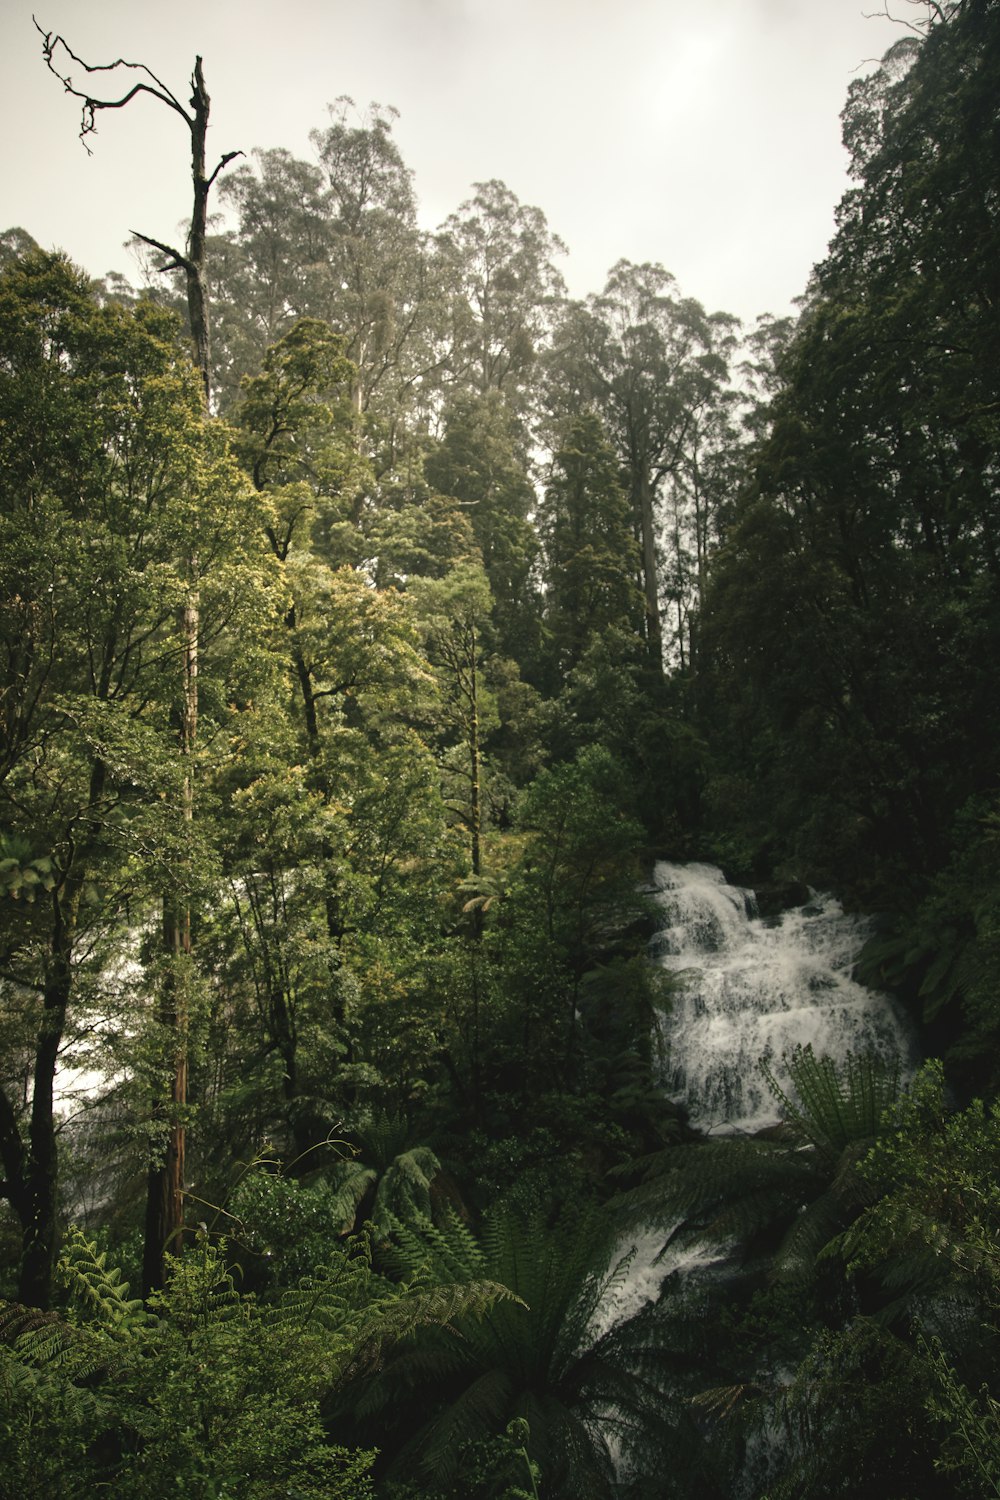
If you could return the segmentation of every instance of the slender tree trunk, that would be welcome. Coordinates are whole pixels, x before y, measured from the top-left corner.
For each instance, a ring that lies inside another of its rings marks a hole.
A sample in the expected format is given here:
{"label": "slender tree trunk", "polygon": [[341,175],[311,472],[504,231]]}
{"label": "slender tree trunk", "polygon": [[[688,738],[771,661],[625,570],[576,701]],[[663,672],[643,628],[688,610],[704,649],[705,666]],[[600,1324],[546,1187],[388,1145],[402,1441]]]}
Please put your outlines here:
{"label": "slender tree trunk", "polygon": [[[171,1085],[167,1105],[167,1140],[163,1159],[149,1168],[143,1268],[145,1296],[163,1284],[165,1252],[179,1253],[184,1243],[184,1193],[188,1075],[188,1035],[187,974],[181,975],[192,954],[191,913],[188,901],[178,902],[168,896],[163,907],[163,940],[169,966],[159,1018],[174,1042]],[[204,269],[208,198],[212,180],[206,176],[206,143],[210,106],[200,55],[196,60],[192,81],[190,128],[193,201],[191,226],[186,257],[175,257],[184,270],[194,361],[201,375],[204,407],[208,416],[211,402],[209,321]],[[179,731],[180,750],[185,762],[183,785],[183,819],[189,835],[194,815],[194,754],[197,735],[199,602],[196,588],[197,558],[187,559],[189,593],[181,613],[180,626],[184,649],[184,672]]]}
{"label": "slender tree trunk", "polygon": [[186,1140],[183,1115],[187,1100],[187,1023],[186,976],[182,971],[183,956],[190,954],[190,913],[164,901],[163,942],[171,961],[160,1003],[158,1020],[174,1044],[169,1095],[154,1106],[154,1117],[166,1120],[166,1140],[161,1159],[151,1166],[148,1177],[143,1260],[143,1285],[145,1297],[163,1284],[164,1252],[178,1253],[182,1243],[184,1219],[184,1187]]}
{"label": "slender tree trunk", "polygon": [[[286,617],[286,623],[292,635],[291,652],[302,696],[303,712],[309,755],[313,765],[313,783],[322,796],[324,806],[328,806],[331,798],[330,784],[323,758],[316,694],[311,670],[295,638],[296,612],[293,604]],[[328,890],[325,899],[326,922],[329,937],[338,945],[344,934],[344,924],[340,904],[334,891]],[[325,838],[321,841],[320,853],[328,869],[334,857],[333,845]],[[338,1004],[333,1011],[338,1022],[344,1021],[342,1009]]]}
{"label": "slender tree trunk", "polygon": [[19,1301],[46,1309],[51,1303],[53,1273],[57,1243],[58,1158],[54,1114],[54,1078],[72,985],[70,960],[71,942],[62,930],[55,936],[52,966],[43,994],[43,1011],[36,1048],[31,1111],[23,1193],[22,1254],[18,1291]]}
{"label": "slender tree trunk", "polygon": [[[190,136],[193,202],[186,252],[134,231],[139,239],[167,256],[161,272],[184,271],[193,357],[201,378],[205,414],[211,410],[209,313],[205,269],[208,198],[216,176],[241,152],[224,153],[210,175],[206,173],[206,148],[210,109],[201,57],[197,55],[191,79],[189,109],[144,65],[119,60],[109,65],[91,66],[73,53],[60,35],[44,32],[37,22],[46,64],[68,92],[82,102],[81,140],[95,131],[97,112],[124,108],[140,94],[148,94],[182,118]],[[146,1215],[147,1239],[144,1261],[147,1292],[162,1282],[162,1256],[165,1245],[179,1246],[183,1227],[184,1112],[187,1093],[187,1044],[186,983],[178,984],[178,971],[191,949],[191,918],[185,902],[168,895],[164,902],[164,943],[172,970],[162,996],[160,1019],[175,1035],[176,1043],[169,1109],[169,1141],[164,1162],[150,1169]],[[181,752],[185,759],[183,819],[187,825],[193,820],[193,755],[197,730],[199,605],[196,587],[197,559],[187,557],[189,592],[179,620],[184,650],[184,678],[178,729]],[[135,81],[119,98],[101,98],[89,93],[55,65],[62,48],[87,77],[125,69]]]}
{"label": "slender tree trunk", "polygon": [[[143,1264],[144,1296],[163,1284],[165,1252],[179,1253],[184,1243],[184,1197],[189,1015],[187,970],[193,949],[189,895],[183,899],[165,898],[163,905],[163,947],[168,962],[158,1019],[173,1044],[169,1097],[157,1107],[167,1120],[167,1138],[163,1159],[152,1164],[148,1175]],[[184,645],[184,673],[179,730],[179,748],[185,763],[182,790],[185,833],[190,838],[194,814],[194,778],[193,757],[196,743],[198,711],[198,598],[193,583],[195,560],[191,558],[189,569],[191,591],[181,613],[181,628]]]}
{"label": "slender tree trunk", "polygon": [[[5,1170],[19,1165],[20,1175],[16,1193],[9,1195],[22,1225],[22,1254],[18,1291],[19,1301],[45,1308],[51,1304],[53,1275],[58,1241],[58,1151],[54,1105],[54,1082],[73,986],[73,963],[81,894],[93,854],[97,830],[91,825],[81,845],[72,851],[64,876],[51,895],[53,919],[47,971],[42,996],[42,1013],[37,1034],[27,1144],[19,1156],[7,1145],[4,1151]],[[88,813],[93,817],[103,796],[106,782],[106,766],[99,760],[92,763],[88,797]]]}
{"label": "slender tree trunk", "polygon": [[481,770],[476,631],[474,623],[471,628],[470,672],[469,687],[469,727],[470,783],[471,860],[473,876],[479,877],[482,869],[481,846]]}
{"label": "slender tree trunk", "polygon": [[662,633],[660,615],[655,536],[653,489],[649,472],[644,469],[639,477],[638,494],[638,506],[643,575],[643,588],[645,603],[647,643],[651,660],[656,672],[662,677],[663,670],[662,651]]}
{"label": "slender tree trunk", "polygon": [[210,330],[205,272],[205,252],[208,200],[212,180],[206,176],[206,145],[210,106],[210,99],[205,87],[201,57],[197,56],[192,81],[191,115],[190,120],[193,205],[188,249],[184,264],[189,320],[194,350],[194,362],[202,377],[206,412],[210,407]]}

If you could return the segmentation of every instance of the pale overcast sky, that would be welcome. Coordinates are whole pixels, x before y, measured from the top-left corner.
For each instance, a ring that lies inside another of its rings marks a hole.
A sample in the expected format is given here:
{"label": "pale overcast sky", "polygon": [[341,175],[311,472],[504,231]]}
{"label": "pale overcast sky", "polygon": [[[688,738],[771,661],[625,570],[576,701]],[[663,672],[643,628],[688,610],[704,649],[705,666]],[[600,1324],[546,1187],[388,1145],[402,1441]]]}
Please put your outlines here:
{"label": "pale overcast sky", "polygon": [[122,57],[147,64],[184,102],[195,54],[201,53],[212,104],[212,162],[226,150],[281,146],[310,159],[309,130],[327,123],[326,105],[345,93],[363,110],[372,100],[399,109],[394,135],[414,177],[424,225],[433,229],[470,194],[473,182],[498,177],[525,203],[539,206],[570,251],[560,266],[574,296],[600,290],[615,260],[659,261],[677,277],[682,293],[751,321],[760,312],[786,313],[833,233],[833,208],[847,185],[839,119],[849,83],[904,32],[885,17],[880,0],[280,0],[0,0],[1,229],[20,224],[46,247],[58,246],[93,274],[135,270],[123,245],[131,228],[168,241],[189,209],[187,138],[178,118],[148,98],[101,116],[89,158],[78,140],[79,107],[45,69],[31,12],[91,64]]}

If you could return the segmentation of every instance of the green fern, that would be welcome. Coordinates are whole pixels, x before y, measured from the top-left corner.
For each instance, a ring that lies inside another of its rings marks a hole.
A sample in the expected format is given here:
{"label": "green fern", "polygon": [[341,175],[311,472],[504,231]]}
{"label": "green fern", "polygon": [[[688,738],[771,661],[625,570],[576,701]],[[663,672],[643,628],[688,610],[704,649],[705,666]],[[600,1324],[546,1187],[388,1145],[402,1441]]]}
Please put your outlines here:
{"label": "green fern", "polygon": [[840,1236],[871,1200],[872,1190],[858,1169],[873,1142],[885,1129],[887,1113],[900,1096],[899,1069],[871,1056],[850,1057],[840,1066],[804,1047],[784,1059],[791,1083],[783,1089],[766,1063],[762,1068],[782,1108],[784,1123],[761,1137],[728,1136],[666,1149],[643,1160],[640,1181],[614,1200],[613,1208],[627,1224],[663,1225],[664,1247],[704,1244],[749,1264],[762,1250],[768,1257],[771,1276],[804,1289],[815,1283],[822,1262],[841,1252]]}
{"label": "green fern", "polygon": [[644,1164],[644,1181],[616,1197],[611,1206],[622,1223],[631,1226],[663,1225],[664,1251],[677,1241],[703,1240],[720,1248],[735,1245],[752,1247],[760,1236],[768,1234],[776,1223],[792,1218],[818,1191],[816,1152],[802,1149],[800,1141],[785,1130],[768,1139],[730,1136],[675,1147],[648,1157]]}
{"label": "green fern", "polygon": [[932,1370],[937,1388],[928,1403],[928,1411],[950,1433],[952,1452],[948,1452],[940,1462],[940,1468],[962,1472],[970,1486],[974,1485],[982,1496],[1000,1496],[1000,1404],[984,1386],[974,1397],[959,1378],[939,1342],[922,1340],[920,1347]]}
{"label": "green fern", "polygon": [[299,1340],[312,1340],[311,1348],[326,1360],[328,1385],[334,1389],[380,1368],[389,1352],[423,1328],[451,1329],[464,1319],[480,1317],[498,1301],[512,1296],[507,1288],[483,1279],[460,1276],[452,1280],[439,1281],[425,1262],[417,1267],[401,1260],[402,1280],[383,1276],[371,1267],[371,1235],[363,1235],[351,1241],[345,1252],[292,1289],[286,1290],[274,1306],[260,1310],[265,1326],[285,1329]]}
{"label": "green fern", "polygon": [[92,1388],[127,1363],[122,1348],[102,1333],[74,1327],[57,1314],[15,1304],[0,1303],[0,1433],[5,1422],[19,1428],[24,1422],[44,1425],[47,1411],[57,1410],[65,1426],[99,1430],[105,1404],[98,1389]]}
{"label": "green fern", "polygon": [[887,1063],[873,1053],[849,1054],[841,1066],[828,1057],[816,1057],[810,1044],[782,1057],[794,1090],[794,1098],[780,1086],[766,1060],[760,1064],[766,1080],[792,1126],[821,1153],[834,1159],[850,1144],[874,1139],[882,1128],[885,1114],[899,1099],[900,1079],[898,1062]]}
{"label": "green fern", "polygon": [[647,1455],[673,1426],[664,1395],[671,1361],[661,1322],[653,1312],[601,1332],[596,1313],[626,1274],[632,1253],[615,1254],[615,1221],[595,1210],[554,1226],[506,1206],[488,1215],[479,1239],[454,1214],[438,1225],[400,1226],[389,1245],[377,1247],[377,1261],[387,1274],[412,1280],[426,1296],[435,1280],[504,1287],[507,1292],[471,1314],[459,1305],[454,1320],[416,1331],[353,1396],[352,1417],[385,1436],[392,1412],[421,1413],[417,1431],[402,1439],[390,1468],[394,1476],[421,1474],[449,1484],[468,1446],[497,1439],[513,1419],[524,1419],[530,1428],[529,1455],[542,1466],[543,1490],[585,1496],[606,1496],[615,1478],[608,1437],[613,1431],[621,1453]]}
{"label": "green fern", "polygon": [[117,1267],[108,1264],[107,1251],[101,1251],[74,1225],[66,1233],[57,1267],[57,1280],[69,1292],[71,1310],[87,1320],[99,1323],[111,1330],[133,1329],[145,1323],[148,1317],[141,1298],[130,1298],[130,1287]]}
{"label": "green fern", "polygon": [[387,1275],[396,1280],[408,1280],[422,1272],[440,1283],[470,1281],[486,1275],[487,1256],[470,1227],[450,1210],[440,1224],[426,1223],[415,1225],[401,1222],[396,1225],[390,1241],[379,1246],[378,1263]]}

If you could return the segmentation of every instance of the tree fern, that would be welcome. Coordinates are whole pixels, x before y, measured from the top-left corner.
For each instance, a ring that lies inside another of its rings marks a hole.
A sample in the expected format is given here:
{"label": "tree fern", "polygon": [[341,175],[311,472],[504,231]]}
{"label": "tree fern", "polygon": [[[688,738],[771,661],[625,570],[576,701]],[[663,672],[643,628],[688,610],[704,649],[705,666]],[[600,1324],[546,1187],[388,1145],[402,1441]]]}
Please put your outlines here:
{"label": "tree fern", "polygon": [[285,1292],[275,1304],[262,1310],[261,1316],[266,1326],[284,1329],[326,1351],[329,1386],[337,1387],[360,1375],[380,1368],[388,1352],[422,1328],[452,1328],[460,1319],[480,1316],[498,1300],[512,1296],[507,1288],[480,1278],[461,1277],[450,1281],[438,1281],[425,1264],[408,1270],[401,1282],[379,1275],[371,1268],[369,1240],[362,1236],[324,1267]]}
{"label": "tree fern", "polygon": [[432,1218],[432,1183],[441,1171],[439,1160],[429,1146],[411,1140],[411,1126],[405,1116],[387,1111],[372,1111],[361,1117],[352,1134],[357,1143],[355,1158],[331,1168],[326,1175],[332,1190],[338,1214],[343,1218],[344,1232],[359,1229],[363,1221],[370,1221],[385,1234],[397,1220],[428,1219]]}
{"label": "tree fern", "polygon": [[615,1474],[611,1443],[621,1452],[648,1454],[671,1424],[665,1417],[665,1355],[655,1314],[602,1330],[594,1316],[612,1288],[625,1275],[630,1254],[616,1255],[613,1221],[593,1211],[552,1227],[507,1206],[488,1215],[479,1239],[456,1217],[436,1226],[404,1227],[378,1253],[380,1265],[395,1277],[483,1278],[508,1290],[476,1316],[460,1315],[450,1326],[425,1329],[401,1347],[353,1397],[354,1416],[387,1437],[386,1423],[393,1412],[394,1476],[421,1474],[449,1484],[466,1448],[501,1434],[512,1419],[525,1418],[530,1429],[529,1453],[542,1469],[542,1492],[587,1497],[610,1496]]}
{"label": "tree fern", "polygon": [[378,1249],[378,1264],[394,1279],[410,1279],[422,1270],[437,1282],[472,1280],[486,1275],[487,1258],[483,1247],[469,1226],[452,1211],[444,1215],[440,1223],[395,1224],[392,1237]]}
{"label": "tree fern", "polygon": [[753,1253],[759,1241],[773,1238],[774,1226],[793,1217],[817,1191],[817,1164],[814,1151],[803,1150],[799,1139],[786,1130],[765,1139],[730,1136],[674,1147],[646,1159],[643,1181],[614,1198],[612,1207],[621,1222],[632,1227],[662,1225],[664,1254],[674,1246],[697,1239],[722,1250],[741,1245],[746,1253]]}

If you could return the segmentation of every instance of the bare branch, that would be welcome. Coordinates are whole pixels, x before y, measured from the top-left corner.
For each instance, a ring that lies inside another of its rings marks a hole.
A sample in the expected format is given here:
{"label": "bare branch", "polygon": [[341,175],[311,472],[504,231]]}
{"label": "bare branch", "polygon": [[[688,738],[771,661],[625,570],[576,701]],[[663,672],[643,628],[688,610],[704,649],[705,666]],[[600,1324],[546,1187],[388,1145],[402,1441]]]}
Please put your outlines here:
{"label": "bare branch", "polygon": [[246,154],[241,150],[229,152],[224,154],[207,180],[206,186],[210,188],[219,173],[233,160]]}
{"label": "bare branch", "polygon": [[158,272],[165,273],[177,269],[190,273],[192,269],[192,265],[189,259],[177,250],[153,238],[140,233],[131,229],[130,232],[135,238],[170,257],[169,263],[157,268]]}
{"label": "bare branch", "polygon": [[[885,0],[882,10],[875,12],[862,12],[865,19],[888,19],[894,24],[902,26],[920,36],[925,36],[933,24],[932,15],[927,15],[923,20],[914,22],[891,14],[887,0]],[[910,5],[921,5],[936,18],[938,22],[943,22],[946,18],[938,0],[907,0]]]}
{"label": "bare branch", "polygon": [[[33,23],[43,39],[43,54],[47,67],[72,96],[82,101],[81,126],[79,137],[88,154],[92,154],[85,138],[96,131],[96,114],[98,110],[123,108],[140,93],[148,93],[181,115],[190,130],[195,122],[168,87],[145,64],[129,62],[121,58],[105,65],[89,65],[72,50],[61,35],[45,32],[33,15]],[[71,77],[57,68],[54,61],[54,54],[59,47],[88,74],[112,72],[121,67],[145,74],[151,82],[137,81],[122,97],[115,99],[102,99],[76,87]]]}
{"label": "bare branch", "polygon": [[[208,298],[204,272],[208,198],[213,182],[226,165],[243,152],[224,153],[210,177],[206,176],[205,160],[210,101],[204,80],[201,55],[196,56],[191,81],[190,114],[166,85],[145,65],[120,58],[106,65],[88,65],[72,50],[61,35],[45,31],[33,16],[34,24],[43,41],[43,54],[47,67],[73,97],[82,101],[81,142],[90,155],[86,137],[96,131],[96,112],[105,109],[122,109],[140,94],[147,94],[169,107],[186,123],[191,149],[193,204],[185,253],[148,236],[136,233],[136,239],[167,255],[167,263],[159,268],[160,272],[183,271],[186,277],[189,322],[195,363],[202,376],[206,411],[211,407]],[[71,61],[84,69],[87,74],[115,74],[118,69],[130,70],[142,76],[118,98],[101,98],[77,87],[68,73],[60,71],[55,60],[60,47]]]}

